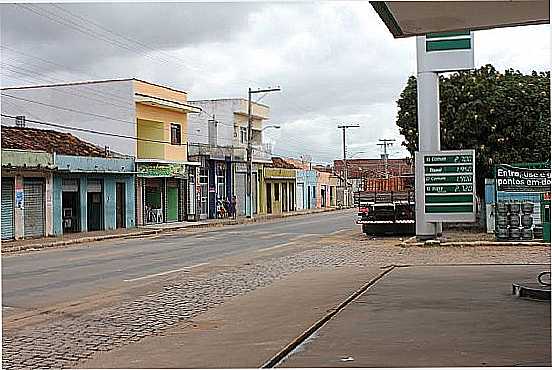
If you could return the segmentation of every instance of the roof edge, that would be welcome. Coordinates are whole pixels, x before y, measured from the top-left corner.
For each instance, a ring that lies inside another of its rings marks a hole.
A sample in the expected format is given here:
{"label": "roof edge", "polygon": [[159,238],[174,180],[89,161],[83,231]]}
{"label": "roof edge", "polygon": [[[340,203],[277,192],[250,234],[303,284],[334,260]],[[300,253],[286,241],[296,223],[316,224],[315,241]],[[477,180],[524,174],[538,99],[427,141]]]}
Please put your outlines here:
{"label": "roof edge", "polygon": [[17,86],[9,87],[4,87],[0,88],[0,90],[12,90],[19,89],[40,88],[64,86],[82,85],[86,84],[103,83],[114,82],[131,81],[135,78],[122,78],[120,79],[111,79],[99,80],[79,81],[63,83],[50,84],[32,85]]}

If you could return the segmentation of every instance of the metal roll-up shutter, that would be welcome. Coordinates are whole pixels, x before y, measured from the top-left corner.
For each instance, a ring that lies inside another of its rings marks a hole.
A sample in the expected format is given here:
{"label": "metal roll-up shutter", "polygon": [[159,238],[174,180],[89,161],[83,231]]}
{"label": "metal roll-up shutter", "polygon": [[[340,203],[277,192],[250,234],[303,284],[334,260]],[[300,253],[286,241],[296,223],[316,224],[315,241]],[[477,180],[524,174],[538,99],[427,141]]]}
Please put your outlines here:
{"label": "metal roll-up shutter", "polygon": [[2,179],[1,186],[1,239],[3,240],[14,239],[14,183],[13,179]]}
{"label": "metal roll-up shutter", "polygon": [[24,190],[24,237],[31,237],[44,236],[45,211],[44,208],[44,183],[43,179],[37,179],[32,178],[23,180]]}
{"label": "metal roll-up shutter", "polygon": [[236,186],[235,191],[236,199],[237,215],[244,216],[246,211],[245,209],[246,197],[246,173],[236,173],[235,178],[235,182]]}

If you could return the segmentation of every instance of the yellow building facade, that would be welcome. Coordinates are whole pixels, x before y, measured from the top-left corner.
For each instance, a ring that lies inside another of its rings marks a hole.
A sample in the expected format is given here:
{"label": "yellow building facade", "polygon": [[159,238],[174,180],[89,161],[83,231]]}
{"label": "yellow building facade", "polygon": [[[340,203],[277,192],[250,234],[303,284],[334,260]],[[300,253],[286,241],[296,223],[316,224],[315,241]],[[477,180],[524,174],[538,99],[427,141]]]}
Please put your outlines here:
{"label": "yellow building facade", "polygon": [[137,202],[137,225],[180,221],[196,218],[195,203],[195,187],[197,175],[197,164],[189,162],[187,157],[188,125],[188,113],[200,113],[200,109],[187,104],[187,96],[186,92],[139,80],[133,80],[133,84],[136,118],[137,188],[136,192]]}

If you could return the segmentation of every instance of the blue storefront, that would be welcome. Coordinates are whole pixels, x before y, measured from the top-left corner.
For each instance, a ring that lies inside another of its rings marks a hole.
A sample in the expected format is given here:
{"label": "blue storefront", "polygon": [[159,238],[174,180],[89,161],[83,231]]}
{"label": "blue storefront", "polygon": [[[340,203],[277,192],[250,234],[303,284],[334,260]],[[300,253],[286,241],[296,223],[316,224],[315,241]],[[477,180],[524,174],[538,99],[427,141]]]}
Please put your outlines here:
{"label": "blue storefront", "polygon": [[297,170],[296,175],[296,187],[297,185],[296,194],[297,194],[296,199],[297,205],[296,203],[297,210],[306,209],[316,208],[316,188],[317,182],[316,171],[312,170]]}
{"label": "blue storefront", "polygon": [[129,158],[111,158],[55,155],[54,162],[57,170],[53,178],[53,197],[52,201],[53,213],[53,235],[59,235],[70,232],[109,230],[120,228],[135,228],[135,183],[134,160]]}

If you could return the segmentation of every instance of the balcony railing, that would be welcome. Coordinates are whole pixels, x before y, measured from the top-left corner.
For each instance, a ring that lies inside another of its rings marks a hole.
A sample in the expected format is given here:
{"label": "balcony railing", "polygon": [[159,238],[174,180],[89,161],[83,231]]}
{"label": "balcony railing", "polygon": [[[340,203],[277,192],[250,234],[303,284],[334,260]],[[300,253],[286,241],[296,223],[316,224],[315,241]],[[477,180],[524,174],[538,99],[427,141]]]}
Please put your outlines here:
{"label": "balcony railing", "polygon": [[[247,161],[247,151],[246,147],[216,146],[212,146],[208,144],[194,143],[188,143],[188,156],[196,156],[201,155],[208,156],[213,159],[218,159],[223,160],[230,156],[232,161]],[[268,143],[264,143],[259,145],[252,145],[252,158],[254,162],[271,162],[272,154],[272,144]]]}

